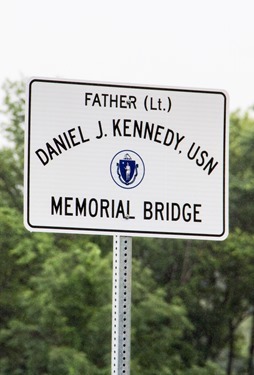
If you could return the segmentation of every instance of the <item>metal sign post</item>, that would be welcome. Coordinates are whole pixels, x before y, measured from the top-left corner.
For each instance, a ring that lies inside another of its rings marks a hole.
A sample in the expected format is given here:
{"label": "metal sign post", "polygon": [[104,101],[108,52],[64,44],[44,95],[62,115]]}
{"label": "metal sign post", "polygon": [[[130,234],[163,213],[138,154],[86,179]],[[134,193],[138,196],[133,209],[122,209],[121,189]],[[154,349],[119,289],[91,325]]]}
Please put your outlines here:
{"label": "metal sign post", "polygon": [[115,235],[113,245],[113,279],[112,302],[112,346],[111,369],[111,375],[130,375],[130,343],[131,333],[130,335],[131,327],[131,281],[132,259],[132,237],[127,237]]}
{"label": "metal sign post", "polygon": [[184,238],[206,240],[224,240],[228,234],[228,133],[229,123],[228,94],[220,90],[147,86],[38,78],[31,78],[27,85],[25,175],[24,224],[28,230],[38,232],[100,234],[114,235],[112,335],[112,375],[130,375],[131,284],[132,236],[168,238]]}

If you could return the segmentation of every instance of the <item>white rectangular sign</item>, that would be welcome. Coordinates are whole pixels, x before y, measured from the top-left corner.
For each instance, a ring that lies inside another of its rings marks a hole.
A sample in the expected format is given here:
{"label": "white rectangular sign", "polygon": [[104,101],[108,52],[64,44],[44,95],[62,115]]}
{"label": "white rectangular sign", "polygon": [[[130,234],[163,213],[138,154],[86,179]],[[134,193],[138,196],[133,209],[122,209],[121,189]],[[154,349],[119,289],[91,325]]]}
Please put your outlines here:
{"label": "white rectangular sign", "polygon": [[32,231],[44,231],[78,233],[119,234],[123,235],[224,240],[228,233],[228,96],[224,91],[82,82],[34,78],[28,82],[27,108],[25,192],[25,226]]}

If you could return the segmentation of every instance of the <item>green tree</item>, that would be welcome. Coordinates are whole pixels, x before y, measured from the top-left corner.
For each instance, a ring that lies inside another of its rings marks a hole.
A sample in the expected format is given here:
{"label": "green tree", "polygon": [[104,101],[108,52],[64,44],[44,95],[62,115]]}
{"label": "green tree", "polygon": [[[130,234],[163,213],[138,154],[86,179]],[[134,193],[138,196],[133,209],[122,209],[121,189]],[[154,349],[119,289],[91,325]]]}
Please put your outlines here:
{"label": "green tree", "polygon": [[230,150],[230,220],[232,229],[236,227],[249,232],[254,233],[252,222],[254,215],[254,161],[254,119],[250,111],[242,114],[238,111],[231,114],[231,122],[230,133],[231,133]]}
{"label": "green tree", "polygon": [[8,142],[7,146],[0,148],[0,162],[1,166],[0,171],[0,205],[5,206],[12,207],[22,212],[23,206],[23,174],[24,152],[24,142],[25,96],[24,84],[22,81],[16,82],[6,81],[4,88],[5,94],[4,103],[1,112],[3,113],[5,121],[1,122],[1,132]]}
{"label": "green tree", "polygon": [[[24,138],[25,116],[25,85],[24,81],[14,81],[6,80],[6,81],[3,87],[4,93],[5,93],[2,112],[6,120],[1,123],[2,132],[8,141],[17,164],[21,167],[20,172],[22,177],[23,170],[24,150]],[[21,181],[17,181],[18,184]]]}
{"label": "green tree", "polygon": [[[0,375],[44,375],[85,373],[102,375],[110,373],[111,291],[112,238],[107,237],[36,233],[30,233],[25,230],[22,223],[24,108],[24,83],[6,81],[4,109],[5,120],[1,127],[9,143],[0,149],[0,247],[2,258],[0,265]],[[244,364],[239,351],[240,340],[238,327],[242,321],[252,314],[254,303],[253,286],[253,230],[252,226],[254,189],[253,180],[254,121],[251,112],[245,113],[236,112],[231,115],[230,160],[230,219],[231,233],[228,239],[221,243],[200,241],[151,239],[134,239],[132,330],[132,372],[136,375],[209,375],[232,374],[236,366],[233,358],[238,358]],[[253,338],[250,345],[249,371],[247,375],[251,375],[253,354]],[[224,371],[219,366],[225,352],[229,360],[223,362]]]}

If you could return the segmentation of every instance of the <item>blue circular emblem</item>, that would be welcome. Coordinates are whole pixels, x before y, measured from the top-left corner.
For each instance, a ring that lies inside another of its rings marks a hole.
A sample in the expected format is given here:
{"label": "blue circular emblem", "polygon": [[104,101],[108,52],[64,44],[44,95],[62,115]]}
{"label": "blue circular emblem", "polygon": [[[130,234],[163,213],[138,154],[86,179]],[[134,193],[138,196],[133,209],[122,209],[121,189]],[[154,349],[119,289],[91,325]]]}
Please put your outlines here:
{"label": "blue circular emblem", "polygon": [[111,176],[114,182],[119,186],[123,188],[128,189],[134,188],[140,184],[144,177],[145,173],[145,166],[143,161],[141,157],[135,152],[131,150],[122,150],[115,155],[112,160],[110,166],[110,170]]}

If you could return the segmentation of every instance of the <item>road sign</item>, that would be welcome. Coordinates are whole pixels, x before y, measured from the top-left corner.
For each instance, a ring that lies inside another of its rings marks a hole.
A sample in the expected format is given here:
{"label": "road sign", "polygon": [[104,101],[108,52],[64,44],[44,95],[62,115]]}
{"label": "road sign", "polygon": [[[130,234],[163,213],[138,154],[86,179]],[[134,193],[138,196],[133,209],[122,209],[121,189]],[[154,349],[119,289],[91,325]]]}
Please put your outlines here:
{"label": "road sign", "polygon": [[228,231],[228,98],[224,91],[85,82],[34,78],[29,81],[27,88],[26,166],[25,175],[25,226],[32,231],[44,231],[76,233],[119,234],[131,236],[142,236],[222,240],[226,238]]}

